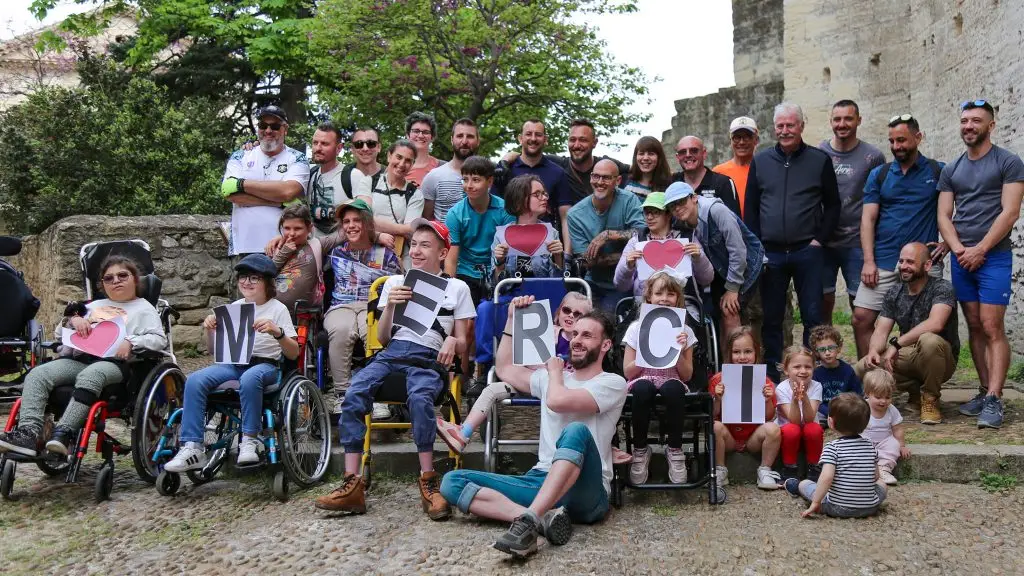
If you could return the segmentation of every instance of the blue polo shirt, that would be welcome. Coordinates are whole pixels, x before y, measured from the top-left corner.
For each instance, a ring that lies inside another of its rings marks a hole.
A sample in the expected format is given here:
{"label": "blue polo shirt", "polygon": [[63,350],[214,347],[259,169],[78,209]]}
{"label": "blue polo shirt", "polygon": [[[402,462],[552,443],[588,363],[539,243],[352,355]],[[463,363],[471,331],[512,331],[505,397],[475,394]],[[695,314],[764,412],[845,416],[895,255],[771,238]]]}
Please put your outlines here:
{"label": "blue polo shirt", "polygon": [[[911,242],[936,242],[938,238],[937,215],[938,182],[927,158],[920,153],[916,162],[904,175],[898,162],[887,163],[873,169],[868,176],[864,190],[864,204],[879,204],[879,212],[875,235],[875,265],[881,270],[894,271],[898,261],[899,253],[903,246]],[[889,171],[881,187],[876,183],[880,169]]]}
{"label": "blue polo shirt", "polygon": [[512,178],[526,174],[531,174],[539,177],[549,195],[549,208],[552,212],[556,212],[558,206],[571,206],[575,203],[574,195],[567,176],[563,168],[543,155],[540,164],[531,167],[523,162],[521,155],[509,166],[508,177],[503,179],[500,189],[497,183],[491,190],[492,193],[504,197],[504,185]]}
{"label": "blue polo shirt", "polygon": [[445,223],[449,229],[452,246],[459,246],[457,274],[481,279],[483,275],[478,266],[489,266],[491,259],[491,247],[497,227],[515,222],[515,218],[506,211],[503,199],[490,193],[488,208],[481,214],[470,205],[468,196],[455,204],[447,213]]}

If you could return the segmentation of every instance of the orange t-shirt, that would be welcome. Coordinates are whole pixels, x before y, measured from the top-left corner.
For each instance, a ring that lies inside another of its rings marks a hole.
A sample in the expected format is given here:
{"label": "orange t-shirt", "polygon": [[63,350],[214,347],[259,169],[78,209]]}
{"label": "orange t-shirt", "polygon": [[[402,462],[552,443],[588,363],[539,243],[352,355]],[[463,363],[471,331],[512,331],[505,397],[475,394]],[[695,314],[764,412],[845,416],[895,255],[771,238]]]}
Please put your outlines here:
{"label": "orange t-shirt", "polygon": [[411,168],[407,174],[406,179],[414,183],[418,187],[421,185],[425,175],[435,168],[445,163],[445,162],[430,155],[430,161],[422,168]]}
{"label": "orange t-shirt", "polygon": [[749,165],[743,166],[736,164],[734,160],[729,160],[712,168],[714,172],[725,175],[731,178],[735,184],[740,207],[741,217],[742,217],[744,208],[745,194],[749,169]]}
{"label": "orange t-shirt", "polygon": [[[737,451],[742,451],[745,444],[748,439],[761,424],[728,424],[726,426],[736,443]],[[709,381],[708,391],[714,396],[716,387],[721,381],[722,377],[722,373],[720,372],[713,375]],[[770,378],[766,378],[766,383],[771,386],[774,392],[775,384]],[[720,416],[716,419],[720,420]]]}

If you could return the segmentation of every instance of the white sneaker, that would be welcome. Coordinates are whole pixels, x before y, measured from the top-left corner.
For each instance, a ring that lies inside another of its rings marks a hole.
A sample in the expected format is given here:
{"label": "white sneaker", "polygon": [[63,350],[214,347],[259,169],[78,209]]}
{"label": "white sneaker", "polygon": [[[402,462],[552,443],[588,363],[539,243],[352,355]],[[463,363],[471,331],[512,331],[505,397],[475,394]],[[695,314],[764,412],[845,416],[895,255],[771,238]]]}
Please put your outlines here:
{"label": "white sneaker", "polygon": [[262,451],[263,445],[261,441],[256,438],[250,437],[243,437],[239,445],[239,451],[237,461],[237,465],[242,466],[257,464],[259,461],[259,452]]}
{"label": "white sneaker", "polygon": [[898,481],[893,474],[889,471],[879,467],[879,479],[887,485],[893,486],[898,484]]}
{"label": "white sneaker", "polygon": [[775,490],[781,488],[781,475],[777,472],[766,466],[760,466],[757,470],[757,487],[761,489],[770,490]]}
{"label": "white sneaker", "polygon": [[686,456],[684,452],[681,448],[675,448],[667,447],[665,453],[668,466],[668,476],[671,483],[676,484],[681,484],[687,481],[687,469]]}
{"label": "white sneaker", "polygon": [[376,421],[388,420],[392,417],[390,409],[388,405],[383,403],[373,403],[372,414],[372,419]]}
{"label": "white sneaker", "polygon": [[715,466],[716,474],[716,483],[718,487],[725,487],[729,485],[728,474],[728,468],[724,466]]}
{"label": "white sneaker", "polygon": [[651,455],[651,449],[649,446],[642,448],[634,448],[633,455],[633,459],[629,473],[630,482],[635,485],[640,485],[647,482],[649,470],[649,462]]}
{"label": "white sneaker", "polygon": [[163,467],[167,472],[180,473],[190,470],[202,469],[207,464],[207,458],[204,444],[196,442],[187,442],[178,451],[172,460]]}

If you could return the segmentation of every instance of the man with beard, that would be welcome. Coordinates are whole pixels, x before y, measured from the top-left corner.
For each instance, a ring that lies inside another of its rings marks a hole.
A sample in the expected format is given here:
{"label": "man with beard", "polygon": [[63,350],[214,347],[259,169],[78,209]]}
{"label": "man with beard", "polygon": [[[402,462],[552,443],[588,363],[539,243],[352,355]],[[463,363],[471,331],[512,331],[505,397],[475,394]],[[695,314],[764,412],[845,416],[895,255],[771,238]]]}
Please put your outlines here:
{"label": "man with beard", "polygon": [[509,476],[464,469],[448,472],[441,483],[441,493],[447,501],[463,512],[511,523],[510,529],[493,544],[496,549],[517,557],[525,557],[537,551],[537,536],[543,536],[551,545],[563,545],[571,538],[573,522],[590,524],[602,520],[608,512],[612,473],[611,442],[626,398],[627,386],[623,376],[602,371],[603,359],[613,346],[613,324],[605,314],[593,311],[576,320],[570,347],[571,371],[566,369],[561,358],[554,356],[540,369],[512,365],[511,325],[514,309],[527,306],[535,300],[531,295],[512,299],[507,323],[495,357],[499,379],[524,394],[531,394],[541,400],[540,440],[537,465],[524,476]]}
{"label": "man with beard", "polygon": [[314,233],[317,238],[324,237],[336,229],[335,209],[343,199],[338,193],[343,191],[346,197],[344,200],[362,199],[368,205],[372,204],[371,187],[371,179],[355,168],[349,169],[339,163],[338,159],[343,143],[341,131],[330,122],[324,122],[318,126],[312,138],[311,147],[312,160],[317,165],[310,170],[310,181],[308,187],[308,202],[315,226]]}
{"label": "man with beard", "polygon": [[[892,373],[898,388],[921,397],[921,423],[926,424],[938,424],[942,422],[938,404],[942,386],[954,373],[959,352],[958,324],[952,282],[931,276],[932,257],[924,243],[912,242],[903,247],[899,254],[898,266],[900,283],[887,290],[870,342],[868,354],[855,365],[857,377],[863,379],[867,371],[880,367]],[[895,323],[899,328],[900,335],[888,337]]]}
{"label": "man with beard", "polygon": [[680,139],[675,148],[675,156],[682,169],[672,175],[672,182],[686,182],[698,195],[708,198],[718,198],[731,210],[737,215],[742,217],[739,199],[734,183],[729,177],[715,172],[706,166],[707,151],[701,139],[691,135]]}
{"label": "man with beard", "polygon": [[229,255],[240,255],[263,252],[264,246],[277,234],[282,205],[294,201],[305,193],[309,178],[309,166],[305,154],[284,145],[288,127],[287,114],[278,106],[267,106],[258,113],[259,146],[248,150],[237,150],[230,157],[222,183],[221,192],[233,205],[229,243]]}
{"label": "man with beard", "polygon": [[1005,312],[1012,293],[1012,258],[1010,234],[1019,216],[1024,187],[1024,162],[1016,155],[991,143],[991,131],[995,128],[994,107],[988,102],[980,99],[961,103],[960,134],[968,150],[943,169],[939,182],[939,231],[954,256],[951,260],[951,277],[968,325],[970,348],[980,382],[980,394],[960,407],[961,414],[978,417],[977,427],[1000,428],[1003,418],[1003,408],[1000,400],[1010,361],[1010,351],[1004,325]]}
{"label": "man with beard", "polygon": [[[878,312],[882,307],[884,295],[899,282],[897,263],[901,247],[913,241],[936,246],[930,271],[933,276],[942,277],[942,259],[945,247],[936,245],[938,238],[937,214],[938,202],[937,183],[943,164],[926,157],[917,150],[923,137],[917,119],[908,113],[890,118],[888,133],[889,146],[895,161],[873,169],[868,176],[863,190],[863,206],[860,228],[860,241],[864,261],[860,274],[860,282],[854,299],[852,320],[858,358],[866,355]],[[916,394],[911,393],[911,403],[916,405],[920,402]]]}
{"label": "man with beard", "polygon": [[423,180],[420,190],[424,198],[423,218],[444,222],[449,209],[465,197],[461,171],[464,160],[475,155],[480,145],[477,126],[474,121],[468,118],[460,118],[453,126],[451,139],[453,154],[452,160],[430,171]]}

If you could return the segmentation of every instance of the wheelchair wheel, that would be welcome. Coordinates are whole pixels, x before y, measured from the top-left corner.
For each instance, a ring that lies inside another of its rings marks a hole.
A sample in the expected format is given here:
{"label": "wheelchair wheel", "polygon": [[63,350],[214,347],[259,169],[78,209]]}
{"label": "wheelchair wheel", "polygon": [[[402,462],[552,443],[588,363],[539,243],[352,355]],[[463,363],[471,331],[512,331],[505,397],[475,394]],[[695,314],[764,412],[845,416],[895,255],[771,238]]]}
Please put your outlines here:
{"label": "wheelchair wheel", "polygon": [[279,411],[281,431],[281,458],[290,479],[303,488],[310,486],[321,480],[328,468],[331,446],[330,418],[322,395],[314,383],[300,375],[295,374],[289,377],[280,396]]}
{"label": "wheelchair wheel", "polygon": [[278,470],[273,476],[271,489],[274,497],[281,502],[287,502],[289,497],[289,483],[288,474],[283,470]]}
{"label": "wheelchair wheel", "polygon": [[709,488],[709,504],[714,505],[720,505],[725,503],[727,499],[727,492],[725,488],[718,487],[713,484]]}
{"label": "wheelchair wheel", "polygon": [[181,476],[177,473],[162,471],[158,476],[155,482],[158,493],[164,496],[172,496],[177,492],[181,484]]}
{"label": "wheelchair wheel", "polygon": [[95,483],[94,492],[94,496],[96,503],[101,503],[109,499],[111,494],[114,482],[114,469],[112,464],[104,464],[99,471]]}
{"label": "wheelchair wheel", "polygon": [[132,459],[139,478],[151,484],[155,483],[161,469],[152,457],[162,434],[165,423],[172,412],[182,406],[185,376],[175,364],[166,361],[154,368],[147,376],[136,398],[132,436]]}
{"label": "wheelchair wheel", "polygon": [[0,496],[5,500],[14,500],[12,493],[14,481],[16,473],[16,462],[5,458],[3,461],[2,470],[0,473]]}

